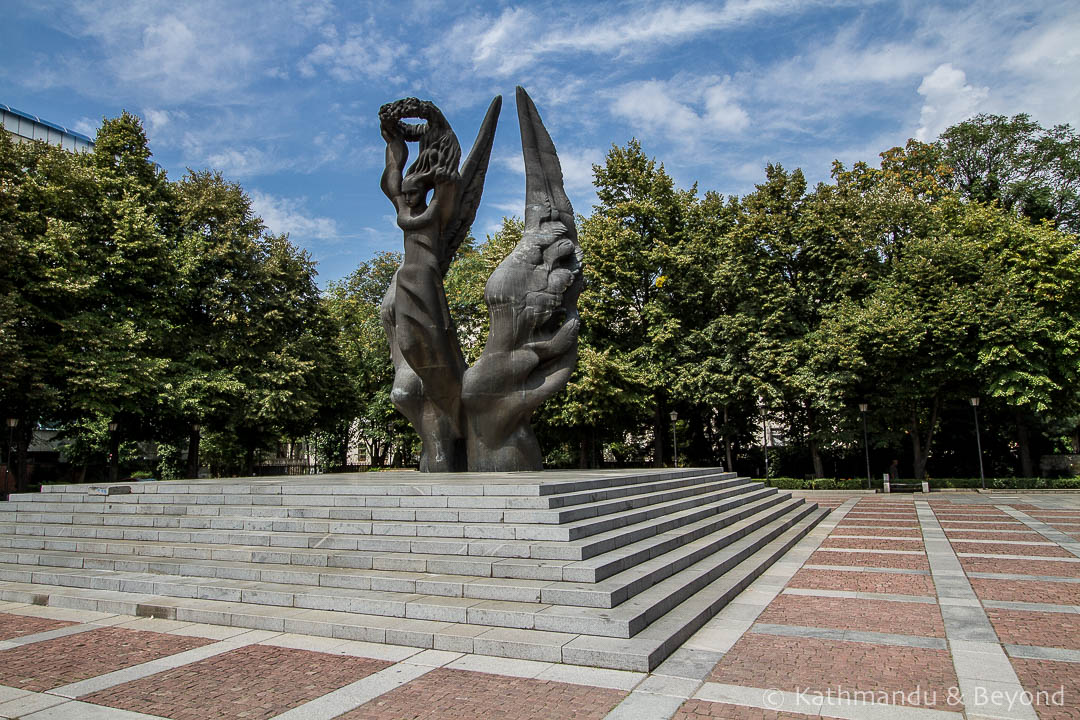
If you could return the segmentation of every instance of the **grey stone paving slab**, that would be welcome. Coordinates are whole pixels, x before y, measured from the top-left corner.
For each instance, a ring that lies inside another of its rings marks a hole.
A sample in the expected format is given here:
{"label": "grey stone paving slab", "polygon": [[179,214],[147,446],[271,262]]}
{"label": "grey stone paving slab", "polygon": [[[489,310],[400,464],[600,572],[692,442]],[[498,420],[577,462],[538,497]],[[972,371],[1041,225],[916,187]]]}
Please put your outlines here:
{"label": "grey stone paving slab", "polygon": [[834,696],[830,697],[813,693],[796,693],[775,689],[747,687],[708,682],[702,685],[694,697],[705,701],[749,706],[766,710],[835,718],[848,718],[862,720],[960,720],[964,717],[960,713],[919,707],[867,702]]}
{"label": "grey stone paving slab", "polygon": [[40,710],[64,703],[69,702],[69,699],[45,693],[30,693],[25,696],[0,703],[0,718],[17,718],[25,716]]}
{"label": "grey stone paving slab", "polygon": [[712,651],[683,647],[674,652],[662,663],[652,671],[654,675],[660,675],[697,680],[704,680],[724,655],[721,653]]}
{"label": "grey stone paving slab", "polygon": [[90,631],[102,627],[89,624],[80,624],[59,628],[54,630],[11,638],[6,641],[11,647],[36,643]]}
{"label": "grey stone paving slab", "polygon": [[852,572],[866,572],[898,574],[932,575],[929,570],[881,567],[853,566],[814,564],[805,564],[802,569],[831,571]]}
{"label": "grey stone paving slab", "polygon": [[990,622],[982,608],[977,606],[960,606],[941,604],[940,609],[945,626],[946,636],[951,640],[961,640],[977,642],[998,642],[998,638]]}
{"label": "grey stone paving slab", "polygon": [[329,720],[362,705],[435,669],[434,667],[405,663],[399,663],[296,707],[275,716],[273,720]]}
{"label": "grey stone paving slab", "polygon": [[1026,513],[1007,506],[997,506],[1003,511],[1023,523],[1032,530],[1079,558],[1080,558],[1080,543],[1073,537],[1051,526],[1042,520],[1033,518]]}
{"label": "grey stone paving slab", "polygon": [[854,599],[881,600],[899,602],[909,602],[928,604],[938,604],[934,598],[925,596],[851,591],[840,591],[803,588],[785,588],[781,594],[816,597],[824,597]]}
{"label": "grey stone paving slab", "polygon": [[94,677],[53,689],[49,693],[68,698],[76,698],[130,681],[150,676],[157,673],[211,657],[274,637],[275,633],[254,630],[229,639]]}
{"label": "grey stone paving slab", "polygon": [[[1016,675],[984,610],[978,605],[958,605],[942,603],[940,607],[947,637],[951,646],[953,664],[958,679],[967,717],[1007,718],[1034,720],[1036,714],[1030,706],[1017,706],[1017,698],[1022,697],[1023,690]],[[945,535],[930,505],[924,501],[916,501],[916,510],[928,548],[928,557],[934,581],[953,599],[963,599],[975,596],[965,575],[954,572],[959,562],[950,545],[943,546],[935,541]],[[934,550],[929,549],[933,540]]]}
{"label": "grey stone paving slab", "polygon": [[644,693],[632,692],[609,713],[605,716],[604,720],[666,720],[674,715],[684,702],[684,698]]}
{"label": "grey stone paving slab", "polygon": [[884,645],[933,649],[946,649],[947,645],[944,639],[919,636],[837,629],[762,623],[756,623],[751,627],[752,632],[772,635],[826,639],[854,642],[861,642]]}
{"label": "grey stone paving slab", "polygon": [[1076,614],[1080,614],[1080,605],[1071,605],[1014,601],[1004,601],[984,600],[982,603],[984,607],[992,608],[1016,610],[1035,612],[1046,612]]}
{"label": "grey stone paving slab", "polygon": [[121,710],[104,706],[76,701],[67,701],[27,715],[22,716],[22,720],[165,720],[159,716]]}
{"label": "grey stone paving slab", "polygon": [[1035,575],[1029,575],[1010,573],[968,572],[968,578],[987,579],[1014,580],[1021,581],[1038,581],[1080,584],[1080,578],[1057,576]]}
{"label": "grey stone paving slab", "polygon": [[1040,647],[1036,646],[1014,645],[1005,645],[1006,650],[1011,657],[1034,659],[1043,659],[1063,662],[1080,663],[1080,650]]}

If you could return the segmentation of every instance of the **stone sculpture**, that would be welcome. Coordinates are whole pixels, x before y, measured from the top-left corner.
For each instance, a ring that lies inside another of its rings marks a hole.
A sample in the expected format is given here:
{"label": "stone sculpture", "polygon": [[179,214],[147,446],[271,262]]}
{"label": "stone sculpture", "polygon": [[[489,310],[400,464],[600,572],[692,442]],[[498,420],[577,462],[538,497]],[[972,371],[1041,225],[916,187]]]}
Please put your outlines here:
{"label": "stone sculpture", "polygon": [[[420,469],[427,472],[540,470],[543,458],[529,422],[533,410],[566,385],[576,361],[579,322],[575,305],[582,286],[581,251],[555,148],[529,95],[518,87],[517,106],[526,171],[525,229],[522,240],[490,276],[484,292],[490,315],[490,332],[484,351],[475,365],[467,368],[443,289],[443,280],[456,251],[469,230],[479,205],[502,98],[493,99],[470,154],[459,170],[460,144],[441,111],[432,103],[410,98],[383,105],[379,113],[382,134],[387,144],[382,189],[396,207],[398,224],[404,234],[405,255],[382,302],[381,318],[390,346],[395,375],[391,399],[417,430],[422,440]],[[416,161],[405,171],[410,141],[420,144]]]}

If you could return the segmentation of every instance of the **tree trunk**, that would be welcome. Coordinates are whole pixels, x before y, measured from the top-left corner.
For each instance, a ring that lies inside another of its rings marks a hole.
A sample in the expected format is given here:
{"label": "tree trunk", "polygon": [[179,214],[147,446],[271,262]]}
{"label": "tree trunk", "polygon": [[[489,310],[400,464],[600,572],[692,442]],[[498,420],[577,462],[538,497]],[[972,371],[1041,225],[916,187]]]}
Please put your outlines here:
{"label": "tree trunk", "polygon": [[186,478],[193,479],[198,479],[200,466],[199,459],[199,448],[201,436],[199,431],[193,430],[189,436],[189,442],[187,463]]}
{"label": "tree trunk", "polygon": [[255,452],[254,445],[248,445],[245,451],[244,466],[243,472],[246,477],[250,477],[254,475],[254,454]]}
{"label": "tree trunk", "polygon": [[911,434],[913,446],[914,466],[914,478],[920,481],[925,480],[925,471],[932,445],[932,441],[935,430],[937,416],[939,409],[939,397],[934,395],[927,436],[924,443],[921,434],[917,408],[913,408],[911,414]]}
{"label": "tree trunk", "polygon": [[586,469],[588,466],[588,445],[583,435],[578,442],[578,448],[579,452],[578,465],[579,469]]}
{"label": "tree trunk", "polygon": [[662,409],[658,397],[654,404],[654,467],[664,467],[663,441],[664,433],[664,427]]}
{"label": "tree trunk", "polygon": [[824,478],[824,471],[818,443],[814,437],[816,422],[816,414],[810,407],[809,401],[806,401],[804,405],[807,415],[808,444],[811,456],[814,472],[814,477],[819,479]]}
{"label": "tree trunk", "polygon": [[1027,424],[1020,411],[1017,411],[1016,415],[1017,435],[1017,440],[1019,448],[1022,476],[1026,478],[1034,477],[1034,470],[1032,461],[1029,432]]}
{"label": "tree trunk", "polygon": [[1074,429],[1071,438],[1071,448],[1073,454],[1080,454],[1080,427]]}
{"label": "tree trunk", "polygon": [[824,478],[824,472],[822,460],[816,440],[810,438],[808,442],[813,465],[815,478]]}

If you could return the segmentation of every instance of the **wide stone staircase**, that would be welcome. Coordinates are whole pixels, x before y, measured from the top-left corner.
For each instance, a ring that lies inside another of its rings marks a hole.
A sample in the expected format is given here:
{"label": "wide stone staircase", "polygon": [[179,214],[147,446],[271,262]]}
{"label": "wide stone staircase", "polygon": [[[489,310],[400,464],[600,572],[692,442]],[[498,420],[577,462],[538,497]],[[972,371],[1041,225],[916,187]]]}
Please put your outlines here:
{"label": "wide stone staircase", "polygon": [[731,473],[708,469],[428,475],[410,472],[44,487],[41,493],[16,494],[0,506],[0,599],[74,608],[621,669],[651,670],[821,520],[826,510]]}

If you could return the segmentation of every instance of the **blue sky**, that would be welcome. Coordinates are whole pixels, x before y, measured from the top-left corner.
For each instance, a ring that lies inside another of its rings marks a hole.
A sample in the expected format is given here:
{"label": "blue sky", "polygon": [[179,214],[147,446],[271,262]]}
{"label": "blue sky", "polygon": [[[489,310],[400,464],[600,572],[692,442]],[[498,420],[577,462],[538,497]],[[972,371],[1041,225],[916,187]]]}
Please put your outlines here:
{"label": "blue sky", "polygon": [[216,168],[245,187],[271,231],[287,232],[319,262],[320,284],[342,277],[376,252],[401,246],[389,203],[377,187],[384,154],[375,114],[382,103],[410,95],[432,100],[444,110],[467,153],[487,105],[496,93],[506,100],[475,232],[480,237],[498,227],[502,216],[523,214],[524,179],[513,99],[515,84],[529,89],[560,152],[569,195],[578,213],[590,213],[594,200],[591,169],[611,147],[637,137],[681,185],[743,195],[762,179],[766,162],[802,168],[812,182],[827,179],[832,159],[876,161],[879,152],[913,137],[932,141],[942,129],[976,113],[1028,113],[1044,125],[1080,123],[1080,2],[999,1],[943,2],[832,0],[734,0],[711,2],[359,2],[343,0],[39,1],[0,0],[0,102],[93,135],[102,118],[128,110],[142,116],[156,160],[176,179],[187,169]]}

